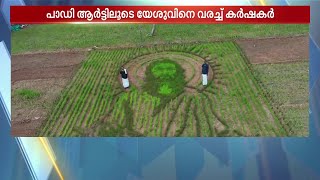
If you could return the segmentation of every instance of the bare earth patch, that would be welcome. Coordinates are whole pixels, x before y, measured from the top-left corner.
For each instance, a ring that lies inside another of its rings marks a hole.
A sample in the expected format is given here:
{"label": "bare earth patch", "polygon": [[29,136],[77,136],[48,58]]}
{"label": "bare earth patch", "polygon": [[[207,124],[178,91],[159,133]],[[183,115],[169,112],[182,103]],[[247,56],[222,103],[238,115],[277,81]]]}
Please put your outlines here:
{"label": "bare earth patch", "polygon": [[304,61],[309,58],[309,40],[308,36],[299,36],[297,37],[274,38],[260,39],[240,40],[236,41],[240,46],[245,53],[252,64],[276,63],[282,63],[300,61]]}
{"label": "bare earth patch", "polygon": [[[246,55],[248,59],[252,64],[256,64],[258,68],[258,64],[269,64],[286,63],[287,68],[290,68],[290,65],[300,62],[309,60],[309,36],[296,36],[294,37],[273,38],[261,39],[239,40],[237,42]],[[299,87],[298,82],[291,82],[290,77],[294,76],[299,75],[299,72],[294,73],[293,71],[289,71],[292,73],[286,73],[286,69],[281,69],[284,71],[274,72],[270,72],[271,67],[268,71],[263,71],[264,77],[268,77],[267,73],[274,75],[275,72],[279,77],[286,77],[286,81],[285,82],[289,84],[294,83]],[[284,100],[283,104],[278,107],[274,106],[273,109],[276,109],[280,108],[280,112],[287,112],[282,108],[288,108],[295,112],[300,113],[293,108],[303,108],[308,107],[308,103],[303,102],[295,104],[286,104]],[[278,81],[283,82],[280,78],[274,78],[266,79],[263,83],[268,87],[270,87],[269,91],[273,92],[273,88],[280,88]],[[275,120],[272,115],[272,111],[277,112],[277,111],[268,108],[266,102],[264,102],[263,107],[271,123],[275,124]],[[294,89],[293,86],[281,86],[281,91],[286,89],[290,92],[288,93],[297,92],[301,91],[298,89]],[[294,122],[293,126],[301,122]],[[276,90],[275,89],[275,93],[281,92]],[[282,94],[282,96],[288,96],[288,94],[286,95]],[[292,123],[294,121],[289,119]],[[277,134],[272,134],[273,136]],[[285,76],[283,74],[285,72]]]}
{"label": "bare earth patch", "polygon": [[[54,102],[66,85],[67,85],[76,69],[85,57],[85,53],[67,52],[60,52],[58,53],[48,53],[16,55],[12,55],[12,95],[13,93],[12,102],[12,129],[11,133],[15,136],[35,136],[38,130],[41,126],[44,120],[46,120],[48,113]],[[30,89],[41,93],[40,97],[33,100],[21,100],[14,95],[16,89]]]}

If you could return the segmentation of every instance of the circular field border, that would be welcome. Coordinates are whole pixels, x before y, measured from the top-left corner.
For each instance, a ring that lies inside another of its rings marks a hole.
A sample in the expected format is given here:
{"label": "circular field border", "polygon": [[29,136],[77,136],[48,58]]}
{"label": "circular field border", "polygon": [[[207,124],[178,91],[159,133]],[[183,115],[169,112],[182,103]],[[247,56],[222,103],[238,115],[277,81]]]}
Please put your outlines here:
{"label": "circular field border", "polygon": [[[181,52],[170,51],[161,52],[145,55],[140,56],[131,60],[126,64],[124,66],[128,71],[130,84],[131,83],[140,90],[145,80],[145,73],[147,68],[149,64],[153,62],[164,58],[169,59],[179,64],[184,70],[184,74],[187,85],[185,88],[186,92],[195,92],[202,87],[202,78],[201,67],[205,60],[198,56],[192,54]],[[214,74],[213,69],[209,65],[209,74],[208,81],[213,81],[213,75]]]}

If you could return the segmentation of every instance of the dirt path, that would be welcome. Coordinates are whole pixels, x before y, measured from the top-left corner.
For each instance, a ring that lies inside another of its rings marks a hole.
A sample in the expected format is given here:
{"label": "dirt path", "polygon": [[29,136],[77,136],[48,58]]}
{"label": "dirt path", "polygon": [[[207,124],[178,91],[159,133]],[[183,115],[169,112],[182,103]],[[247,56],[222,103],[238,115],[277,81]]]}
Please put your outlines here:
{"label": "dirt path", "polygon": [[[47,53],[16,55],[12,55],[12,72],[11,76],[12,86],[12,135],[17,136],[35,136],[37,131],[46,119],[51,106],[58,96],[68,83],[75,72],[79,65],[85,57],[85,53],[65,52],[61,52],[57,53]],[[31,89],[41,93],[41,96],[37,99],[33,101],[27,101],[16,98],[14,94],[17,89],[23,89]]]}
{"label": "dirt path", "polygon": [[308,36],[300,36],[296,37],[276,38],[261,39],[239,40],[236,41],[245,53],[252,64],[276,63],[283,63],[299,61],[304,61],[309,59],[309,40]]}

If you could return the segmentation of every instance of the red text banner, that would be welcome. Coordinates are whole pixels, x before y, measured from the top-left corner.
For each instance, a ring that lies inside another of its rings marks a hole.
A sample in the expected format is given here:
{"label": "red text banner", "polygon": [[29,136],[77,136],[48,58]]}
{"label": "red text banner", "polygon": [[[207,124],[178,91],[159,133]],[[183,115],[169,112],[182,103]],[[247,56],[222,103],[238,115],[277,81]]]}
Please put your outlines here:
{"label": "red text banner", "polygon": [[39,24],[62,23],[140,23],[163,24],[179,23],[190,24],[216,24],[220,23],[239,24],[307,24],[310,22],[310,6],[11,6],[11,24]]}

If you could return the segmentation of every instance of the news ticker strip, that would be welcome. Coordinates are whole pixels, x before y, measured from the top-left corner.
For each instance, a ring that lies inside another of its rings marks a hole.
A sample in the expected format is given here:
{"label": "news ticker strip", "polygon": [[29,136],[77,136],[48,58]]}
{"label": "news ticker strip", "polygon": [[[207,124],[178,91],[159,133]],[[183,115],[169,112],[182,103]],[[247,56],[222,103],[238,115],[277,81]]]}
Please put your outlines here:
{"label": "news ticker strip", "polygon": [[139,23],[162,24],[172,24],[176,23],[195,24],[216,24],[220,23],[231,24],[239,23],[248,24],[310,24],[310,6],[11,6],[11,24],[43,24],[66,23]]}

